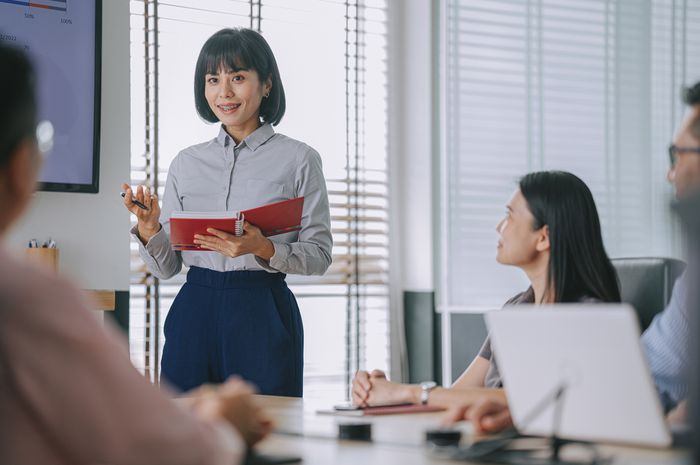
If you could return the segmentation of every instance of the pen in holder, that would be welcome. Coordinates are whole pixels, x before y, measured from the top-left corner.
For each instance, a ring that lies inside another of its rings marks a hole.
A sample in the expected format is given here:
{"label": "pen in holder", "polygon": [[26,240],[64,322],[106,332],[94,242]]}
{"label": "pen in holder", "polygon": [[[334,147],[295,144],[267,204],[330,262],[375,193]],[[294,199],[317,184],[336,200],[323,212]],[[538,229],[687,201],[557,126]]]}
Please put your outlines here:
{"label": "pen in holder", "polygon": [[50,270],[57,272],[58,270],[59,250],[54,247],[30,247],[25,249],[26,255],[29,261],[40,264]]}

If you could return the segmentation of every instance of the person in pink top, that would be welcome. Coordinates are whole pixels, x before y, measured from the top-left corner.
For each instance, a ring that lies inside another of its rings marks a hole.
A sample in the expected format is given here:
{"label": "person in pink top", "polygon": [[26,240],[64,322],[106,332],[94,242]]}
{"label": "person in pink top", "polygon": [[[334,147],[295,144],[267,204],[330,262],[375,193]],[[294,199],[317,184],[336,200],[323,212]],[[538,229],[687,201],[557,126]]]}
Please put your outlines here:
{"label": "person in pink top", "polygon": [[[204,388],[191,394],[189,404],[176,404],[135,370],[129,360],[125,342],[117,331],[101,323],[88,311],[79,291],[64,279],[26,264],[12,255],[4,244],[0,243],[0,464],[27,464],[228,464],[240,464],[248,447],[260,440],[269,431],[270,423],[255,403],[250,386],[239,380],[228,381],[218,389]],[[32,66],[22,51],[0,45],[0,207],[0,239],[24,211],[30,202],[41,162],[40,144],[35,133],[37,115]]]}

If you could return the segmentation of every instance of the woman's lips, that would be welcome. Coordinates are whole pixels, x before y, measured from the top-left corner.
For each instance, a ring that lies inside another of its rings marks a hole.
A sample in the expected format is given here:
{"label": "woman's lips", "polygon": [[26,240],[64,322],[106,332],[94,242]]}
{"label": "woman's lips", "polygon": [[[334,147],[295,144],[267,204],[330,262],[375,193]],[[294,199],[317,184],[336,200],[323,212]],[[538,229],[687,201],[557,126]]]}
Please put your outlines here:
{"label": "woman's lips", "polygon": [[240,104],[220,104],[216,106],[221,111],[226,114],[229,114],[235,112],[240,106]]}

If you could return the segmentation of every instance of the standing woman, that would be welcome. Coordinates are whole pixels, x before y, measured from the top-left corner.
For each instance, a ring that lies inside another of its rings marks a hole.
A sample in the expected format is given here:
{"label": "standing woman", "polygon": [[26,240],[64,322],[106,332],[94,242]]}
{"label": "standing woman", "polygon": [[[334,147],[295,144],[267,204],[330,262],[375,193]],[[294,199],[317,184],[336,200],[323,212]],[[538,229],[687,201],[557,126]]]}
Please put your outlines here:
{"label": "standing woman", "polygon": [[[198,114],[206,121],[221,124],[217,138],[182,150],[170,165],[161,211],[156,194],[139,186],[134,192],[125,184],[125,207],[139,219],[131,232],[138,239],[140,254],[150,272],[164,280],[180,272],[183,264],[190,267],[185,283],[172,305],[165,322],[165,342],[162,360],[162,377],[183,392],[205,383],[220,383],[233,374],[255,383],[262,394],[301,396],[303,375],[303,327],[296,299],[285,283],[285,274],[322,275],[330,265],[332,244],[328,198],[319,154],[308,145],[275,132],[272,127],[280,122],[285,112],[285,94],[274,55],[263,37],[251,29],[222,29],[207,40],[198,57],[194,79],[195,104]],[[254,224],[246,223],[241,238],[210,228],[210,236],[195,236],[195,243],[210,251],[173,251],[169,239],[169,219],[173,211],[238,211],[301,196],[305,197],[301,230],[267,239]],[[146,205],[146,210],[138,208],[132,197]]]}

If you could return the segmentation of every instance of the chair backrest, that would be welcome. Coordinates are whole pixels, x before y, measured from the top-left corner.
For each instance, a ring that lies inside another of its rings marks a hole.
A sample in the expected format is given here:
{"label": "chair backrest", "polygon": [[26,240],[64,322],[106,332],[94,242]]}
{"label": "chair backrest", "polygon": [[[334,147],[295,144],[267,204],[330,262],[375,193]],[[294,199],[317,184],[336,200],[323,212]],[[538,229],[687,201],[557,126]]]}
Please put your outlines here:
{"label": "chair backrest", "polygon": [[674,283],[686,267],[683,261],[671,258],[651,257],[635,257],[633,258],[616,258],[611,260],[616,270],[620,285],[622,302],[631,304],[636,310],[642,331],[647,328],[656,314],[662,311],[669,302]]}

